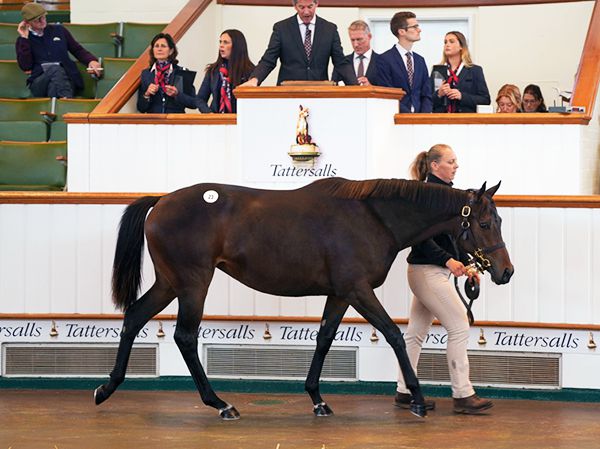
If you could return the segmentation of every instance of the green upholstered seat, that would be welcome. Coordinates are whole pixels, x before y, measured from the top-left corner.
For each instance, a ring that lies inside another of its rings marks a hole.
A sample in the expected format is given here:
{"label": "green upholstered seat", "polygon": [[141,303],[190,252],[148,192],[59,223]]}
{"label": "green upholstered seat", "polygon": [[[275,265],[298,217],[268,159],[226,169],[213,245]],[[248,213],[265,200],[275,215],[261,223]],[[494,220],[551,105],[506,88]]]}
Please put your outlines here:
{"label": "green upholstered seat", "polygon": [[119,43],[119,41],[116,37],[119,30],[119,24],[115,22],[111,23],[95,24],[78,24],[66,23],[62,25],[69,30],[75,39],[87,50],[97,57],[116,57]]}
{"label": "green upholstered seat", "polygon": [[136,60],[137,59],[125,58],[104,58],[102,61],[102,65],[104,69],[102,78],[97,81],[97,85],[96,98],[103,98],[127,71]]}
{"label": "green upholstered seat", "polygon": [[50,124],[50,141],[61,141],[67,139],[67,125],[63,118],[64,114],[71,113],[91,112],[101,100],[97,99],[57,99],[55,103],[55,108],[54,112],[55,116],[55,121]]}
{"label": "green upholstered seat", "polygon": [[66,168],[67,146],[66,142],[0,142],[0,190],[65,190],[67,166]]}
{"label": "green upholstered seat", "polygon": [[157,34],[164,30],[167,24],[148,24],[129,22],[125,22],[123,25],[122,38],[123,36],[123,47],[121,56],[125,58],[137,58],[144,52],[150,44],[153,37]]}
{"label": "green upholstered seat", "polygon": [[0,23],[0,60],[15,60],[16,56],[15,43],[18,36],[17,29],[17,25],[12,23]]}
{"label": "green upholstered seat", "polygon": [[30,91],[26,84],[26,82],[28,75],[21,70],[15,60],[0,60],[0,98],[27,98],[31,97]]}
{"label": "green upholstered seat", "polygon": [[46,141],[48,138],[48,116],[39,113],[44,112],[50,113],[52,107],[51,99],[47,98],[23,99],[6,99],[0,98],[0,140],[21,141]]}
{"label": "green upholstered seat", "polygon": [[95,99],[97,81],[96,77],[87,72],[87,67],[77,61],[76,62],[77,67],[82,77],[84,86],[82,90],[76,92],[76,97],[80,98],[91,99]]}

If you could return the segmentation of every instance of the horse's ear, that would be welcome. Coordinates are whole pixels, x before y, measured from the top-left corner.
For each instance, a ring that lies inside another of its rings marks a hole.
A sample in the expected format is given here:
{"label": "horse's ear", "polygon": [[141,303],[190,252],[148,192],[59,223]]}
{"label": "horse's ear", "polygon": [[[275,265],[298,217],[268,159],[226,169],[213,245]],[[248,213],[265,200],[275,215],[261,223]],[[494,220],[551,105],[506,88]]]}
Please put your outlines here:
{"label": "horse's ear", "polygon": [[480,200],[483,195],[486,191],[486,182],[484,182],[482,186],[478,192],[477,191],[476,198],[478,200]]}
{"label": "horse's ear", "polygon": [[495,186],[490,188],[490,189],[486,191],[486,194],[490,196],[490,197],[494,197],[493,196],[499,188],[501,183],[501,181]]}

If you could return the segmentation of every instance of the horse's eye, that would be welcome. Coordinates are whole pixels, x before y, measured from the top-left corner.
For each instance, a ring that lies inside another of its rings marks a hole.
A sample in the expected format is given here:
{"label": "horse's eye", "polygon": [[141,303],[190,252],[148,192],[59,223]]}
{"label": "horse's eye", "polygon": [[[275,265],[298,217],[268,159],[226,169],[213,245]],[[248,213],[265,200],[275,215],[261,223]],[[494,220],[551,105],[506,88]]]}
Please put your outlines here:
{"label": "horse's eye", "polygon": [[490,223],[488,222],[480,222],[480,227],[483,229],[490,229]]}

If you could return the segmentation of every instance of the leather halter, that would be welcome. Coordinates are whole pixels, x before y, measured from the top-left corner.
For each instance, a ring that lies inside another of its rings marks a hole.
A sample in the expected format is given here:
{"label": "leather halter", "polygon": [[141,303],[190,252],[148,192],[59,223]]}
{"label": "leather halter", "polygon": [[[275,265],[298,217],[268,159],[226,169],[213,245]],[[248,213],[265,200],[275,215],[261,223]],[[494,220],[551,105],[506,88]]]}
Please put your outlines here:
{"label": "leather halter", "polygon": [[[482,248],[477,245],[477,240],[472,230],[469,220],[472,210],[472,206],[474,202],[473,197],[474,191],[470,190],[469,193],[470,196],[468,204],[463,206],[461,210],[461,230],[458,237],[467,240],[470,235],[474,242],[476,248],[469,265],[471,269],[476,270],[482,274],[491,267],[491,263],[486,255],[506,246],[503,241],[491,246]],[[456,290],[460,298],[466,309],[469,325],[473,325],[474,321],[474,317],[471,309],[473,304],[474,300],[478,298],[480,290],[479,285],[475,280],[467,279],[464,286],[465,292],[470,301],[468,303],[463,296],[458,285],[458,278],[455,276],[454,282]]]}

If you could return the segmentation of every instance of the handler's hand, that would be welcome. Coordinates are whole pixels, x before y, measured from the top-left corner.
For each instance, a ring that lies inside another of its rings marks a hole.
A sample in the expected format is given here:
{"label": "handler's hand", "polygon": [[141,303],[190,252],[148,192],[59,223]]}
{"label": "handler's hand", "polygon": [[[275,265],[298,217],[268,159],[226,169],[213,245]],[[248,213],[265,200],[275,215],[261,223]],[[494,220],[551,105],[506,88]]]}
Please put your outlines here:
{"label": "handler's hand", "polygon": [[452,258],[450,258],[446,263],[446,267],[451,271],[454,276],[459,277],[465,274],[466,270],[465,267],[461,262],[456,260]]}
{"label": "handler's hand", "polygon": [[26,21],[21,21],[18,25],[17,31],[20,36],[26,39],[28,39],[29,33],[29,27]]}

